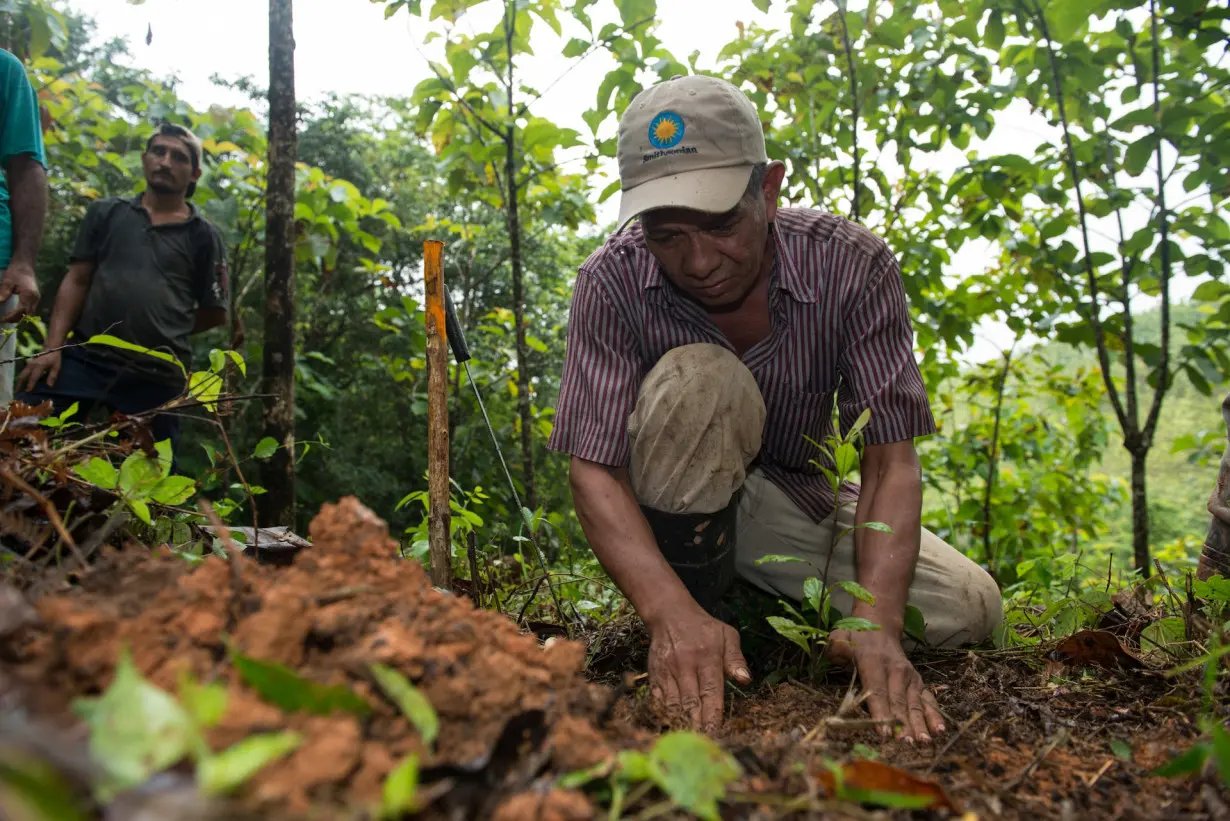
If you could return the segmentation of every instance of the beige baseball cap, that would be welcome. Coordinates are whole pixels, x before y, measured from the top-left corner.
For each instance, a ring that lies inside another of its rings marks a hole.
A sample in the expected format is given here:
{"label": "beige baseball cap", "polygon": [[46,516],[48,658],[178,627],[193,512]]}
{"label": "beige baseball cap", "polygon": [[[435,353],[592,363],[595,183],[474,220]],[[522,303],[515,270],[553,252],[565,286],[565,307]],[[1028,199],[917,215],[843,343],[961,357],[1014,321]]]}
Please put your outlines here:
{"label": "beige baseball cap", "polygon": [[677,76],[639,92],[626,109],[619,124],[617,154],[621,184],[621,195],[618,230],[640,214],[653,209],[675,207],[720,214],[734,208],[745,191],[754,165],[768,162],[760,116],[752,101],[733,84],[717,78],[703,75]]}

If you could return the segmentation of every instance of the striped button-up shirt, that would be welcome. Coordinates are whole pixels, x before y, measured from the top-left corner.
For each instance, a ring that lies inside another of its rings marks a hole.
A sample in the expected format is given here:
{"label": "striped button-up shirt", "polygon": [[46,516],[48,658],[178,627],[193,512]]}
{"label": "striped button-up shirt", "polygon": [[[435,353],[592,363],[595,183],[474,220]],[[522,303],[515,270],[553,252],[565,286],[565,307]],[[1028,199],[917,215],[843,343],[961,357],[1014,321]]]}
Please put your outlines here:
{"label": "striped button-up shirt", "polygon": [[[836,216],[812,210],[779,209],[773,230],[775,254],[770,283],[771,333],[740,357],[755,378],[767,406],[762,447],[756,463],[763,473],[817,523],[833,510],[832,488],[813,462],[821,455],[805,436],[821,443],[832,431],[835,398],[844,431],[868,408],[873,412],[863,434],[866,445],[903,441],[935,432],[935,423],[914,353],[913,334],[900,269],[887,244],[866,229]],[[579,269],[571,305],[564,366],[549,448],[590,461],[622,468],[630,460],[627,421],[636,404],[640,382],[669,349],[693,343],[711,343],[734,349],[701,307],[673,286],[645,245],[639,223],[608,239]]]}

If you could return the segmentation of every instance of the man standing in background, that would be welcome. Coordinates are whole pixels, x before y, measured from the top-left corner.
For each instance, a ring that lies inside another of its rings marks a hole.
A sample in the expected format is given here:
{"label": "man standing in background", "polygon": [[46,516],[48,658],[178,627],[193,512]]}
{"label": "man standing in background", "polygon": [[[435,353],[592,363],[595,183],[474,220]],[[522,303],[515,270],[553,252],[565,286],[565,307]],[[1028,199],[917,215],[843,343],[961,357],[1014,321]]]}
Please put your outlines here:
{"label": "man standing in background", "polygon": [[[30,360],[20,375],[17,398],[34,406],[51,399],[56,414],[77,402],[83,418],[97,404],[129,416],[152,411],[179,397],[187,387],[183,369],[190,367],[190,336],[222,324],[226,318],[228,281],[225,244],[218,230],[189,202],[201,173],[202,145],[197,137],[181,125],[162,124],[149,139],[141,158],[147,189],[134,197],[107,197],[90,204],[80,228],[67,272],[57,292],[42,353]],[[160,413],[150,421],[155,441],[169,440],[176,450],[180,420],[172,413]],[[84,342],[97,335],[113,336],[144,351]]]}
{"label": "man standing in background", "polygon": [[20,61],[8,51],[0,50],[0,269],[4,270],[0,282],[0,407],[6,406],[13,398],[17,331],[15,322],[36,310],[40,296],[34,269],[43,234],[47,199],[47,183],[44,151],[37,96]]}

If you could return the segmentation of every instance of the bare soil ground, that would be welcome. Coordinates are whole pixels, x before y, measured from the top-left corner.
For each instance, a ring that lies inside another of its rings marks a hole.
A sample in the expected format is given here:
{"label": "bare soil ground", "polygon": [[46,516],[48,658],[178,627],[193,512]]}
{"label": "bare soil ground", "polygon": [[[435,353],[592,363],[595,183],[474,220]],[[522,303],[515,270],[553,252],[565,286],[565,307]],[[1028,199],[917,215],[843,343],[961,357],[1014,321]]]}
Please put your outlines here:
{"label": "bare soil ground", "polygon": [[[150,681],[174,693],[182,671],[228,686],[228,709],[207,740],[217,750],[256,732],[290,728],[305,735],[302,747],[256,774],[234,803],[170,817],[363,817],[363,808],[378,804],[383,779],[411,752],[422,757],[421,787],[427,818],[578,819],[605,817],[602,789],[564,790],[555,778],[604,762],[621,748],[646,748],[668,725],[649,708],[642,687],[626,683],[642,671],[646,637],[635,621],[625,621],[580,641],[541,642],[504,616],[432,589],[420,565],[400,559],[383,523],[352,498],[322,510],[310,529],[312,544],[288,568],[210,558],[193,567],[178,557],[138,546],[107,552],[95,566],[32,602],[38,619],[0,639],[0,689],[8,712],[62,728],[69,742],[81,743],[80,728],[69,709],[72,698],[99,694],[109,685],[122,646]],[[843,704],[849,679],[838,674],[818,685],[787,679],[730,695],[727,720],[719,738],[744,769],[722,808],[726,819],[944,817],[945,811],[878,810],[826,798],[826,763],[875,758],[941,788],[955,817],[1018,819],[1226,819],[1230,813],[1210,778],[1171,780],[1149,775],[1195,739],[1200,693],[1190,678],[1171,680],[1146,667],[1126,671],[1063,665],[1019,653],[952,653],[920,661],[949,720],[950,732],[930,748],[882,740]],[[321,684],[344,684],[372,707],[370,716],[290,714],[262,700],[243,682],[227,650],[282,664]],[[375,685],[368,670],[374,661],[397,669],[422,690],[440,715],[440,732],[433,751]],[[782,668],[788,653],[763,633],[747,640],[761,682]],[[683,817],[661,809],[661,795],[646,792],[624,817]]]}

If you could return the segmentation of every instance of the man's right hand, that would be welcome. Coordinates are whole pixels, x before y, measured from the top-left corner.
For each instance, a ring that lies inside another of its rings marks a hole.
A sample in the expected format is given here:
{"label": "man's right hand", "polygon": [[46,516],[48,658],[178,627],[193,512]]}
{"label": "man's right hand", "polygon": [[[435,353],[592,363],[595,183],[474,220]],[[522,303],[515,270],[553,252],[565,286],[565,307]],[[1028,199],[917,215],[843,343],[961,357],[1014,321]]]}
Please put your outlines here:
{"label": "man's right hand", "polygon": [[16,382],[24,391],[34,391],[38,382],[45,374],[48,387],[54,386],[60,372],[62,363],[61,350],[52,350],[41,353],[33,358],[27,363],[18,376]]}
{"label": "man's right hand", "polygon": [[723,718],[724,684],[726,676],[743,685],[751,684],[751,677],[740,649],[740,638],[737,629],[712,617],[694,603],[687,609],[664,615],[649,626],[651,639],[648,666],[651,695],[668,710],[681,710],[691,716],[693,725],[709,732],[717,729]]}

